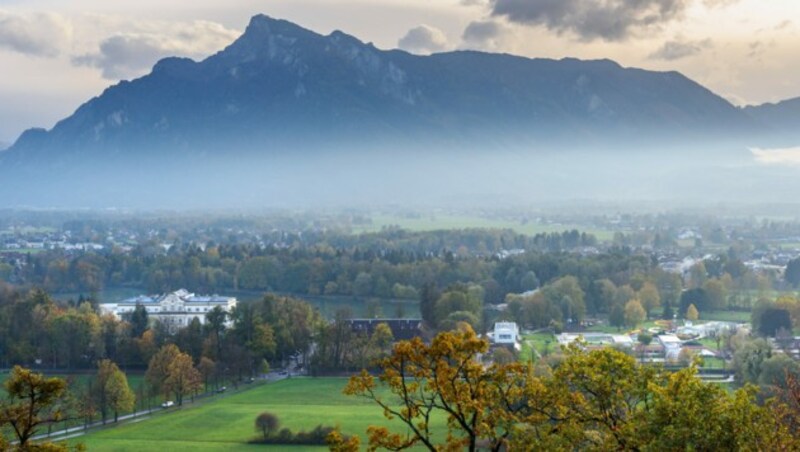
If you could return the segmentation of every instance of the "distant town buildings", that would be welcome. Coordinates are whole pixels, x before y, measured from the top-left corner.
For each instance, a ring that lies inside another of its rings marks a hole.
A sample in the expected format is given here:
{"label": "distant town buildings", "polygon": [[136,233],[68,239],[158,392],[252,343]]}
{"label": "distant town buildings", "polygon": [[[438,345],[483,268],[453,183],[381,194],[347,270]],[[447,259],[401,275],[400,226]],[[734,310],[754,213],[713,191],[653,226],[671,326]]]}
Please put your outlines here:
{"label": "distant town buildings", "polygon": [[117,303],[106,303],[100,305],[101,312],[112,314],[118,318],[129,317],[133,312],[137,305],[141,305],[147,312],[149,318],[161,322],[173,331],[189,325],[193,319],[198,319],[201,324],[206,323],[206,314],[218,306],[224,311],[230,313],[237,304],[237,299],[232,297],[213,295],[209,296],[203,295],[196,295],[185,290],[181,289],[171,293],[151,296],[142,295],[124,300]]}

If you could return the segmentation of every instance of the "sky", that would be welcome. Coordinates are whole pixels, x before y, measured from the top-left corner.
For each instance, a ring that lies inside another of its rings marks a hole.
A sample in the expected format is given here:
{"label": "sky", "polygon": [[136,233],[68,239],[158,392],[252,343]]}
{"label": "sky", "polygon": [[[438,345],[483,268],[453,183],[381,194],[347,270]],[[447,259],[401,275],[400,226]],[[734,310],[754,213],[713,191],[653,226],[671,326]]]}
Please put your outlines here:
{"label": "sky", "polygon": [[159,58],[175,55],[201,59],[227,46],[245,29],[250,17],[258,13],[289,20],[325,35],[339,29],[383,49],[400,48],[418,54],[468,49],[550,58],[612,59],[625,66],[664,71],[676,69],[739,106],[800,97],[800,0],[334,0],[135,0],[0,0],[0,150],[16,139],[23,130],[32,127],[49,128],[110,85],[146,74]]}

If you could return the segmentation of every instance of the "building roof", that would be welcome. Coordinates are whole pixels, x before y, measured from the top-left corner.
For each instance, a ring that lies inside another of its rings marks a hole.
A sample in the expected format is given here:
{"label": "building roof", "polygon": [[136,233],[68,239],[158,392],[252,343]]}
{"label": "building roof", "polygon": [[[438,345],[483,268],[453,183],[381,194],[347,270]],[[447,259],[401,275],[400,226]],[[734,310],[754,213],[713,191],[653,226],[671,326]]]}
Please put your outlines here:
{"label": "building roof", "polygon": [[158,304],[167,299],[173,297],[177,298],[186,303],[227,303],[236,299],[233,297],[214,295],[196,295],[184,289],[180,289],[174,292],[158,295],[141,295],[129,298],[119,302],[120,305],[151,304]]}

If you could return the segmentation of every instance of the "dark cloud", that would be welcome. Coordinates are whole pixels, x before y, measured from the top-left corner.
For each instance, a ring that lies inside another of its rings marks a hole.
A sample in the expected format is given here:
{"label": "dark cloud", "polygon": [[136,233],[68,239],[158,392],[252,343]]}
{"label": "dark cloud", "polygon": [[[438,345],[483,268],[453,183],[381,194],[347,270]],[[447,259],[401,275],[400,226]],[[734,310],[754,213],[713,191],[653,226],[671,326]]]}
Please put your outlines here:
{"label": "dark cloud", "polygon": [[409,30],[398,42],[398,46],[403,49],[413,53],[433,53],[445,50],[448,46],[448,41],[446,35],[439,29],[426,25],[421,25]]}
{"label": "dark cloud", "polygon": [[649,59],[657,59],[671,61],[680,59],[696,55],[700,53],[705,49],[712,47],[712,43],[710,39],[699,41],[695,41],[673,40],[665,42],[658,50],[649,55]]}
{"label": "dark cloud", "polygon": [[58,56],[70,39],[71,33],[71,27],[69,22],[61,16],[47,13],[27,14],[14,14],[0,11],[0,47],[16,52],[32,56],[52,58]]}
{"label": "dark cloud", "polygon": [[484,50],[495,50],[501,47],[501,41],[508,31],[507,28],[498,22],[489,20],[490,21],[475,21],[470,23],[463,32],[462,40],[465,47]]}
{"label": "dark cloud", "polygon": [[617,41],[625,39],[632,35],[642,34],[658,29],[663,25],[681,17],[691,0],[494,0],[491,14],[507,18],[511,22],[529,25],[543,26],[558,33],[571,33],[583,40],[601,39],[611,41]]}

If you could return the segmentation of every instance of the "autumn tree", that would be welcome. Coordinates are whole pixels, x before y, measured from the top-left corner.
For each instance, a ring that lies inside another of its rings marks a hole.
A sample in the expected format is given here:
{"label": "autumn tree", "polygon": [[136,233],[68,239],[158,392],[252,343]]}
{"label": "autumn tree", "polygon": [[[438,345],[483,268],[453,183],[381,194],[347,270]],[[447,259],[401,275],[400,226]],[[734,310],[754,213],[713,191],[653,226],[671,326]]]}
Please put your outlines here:
{"label": "autumn tree", "polygon": [[661,298],[657,287],[652,282],[645,282],[638,293],[638,298],[647,314],[647,318],[649,319],[654,311],[661,305]]}
{"label": "autumn tree", "polygon": [[691,321],[697,321],[699,318],[699,313],[697,309],[694,305],[695,304],[690,304],[686,311],[685,319]]}
{"label": "autumn tree", "polygon": [[[362,396],[377,403],[389,419],[399,419],[407,429],[407,434],[392,433],[385,427],[370,427],[368,431],[370,448],[384,448],[395,450],[418,446],[433,450],[476,450],[480,443],[492,450],[500,450],[511,434],[513,427],[508,416],[490,414],[495,412],[499,414],[502,406],[520,406],[520,394],[515,385],[527,370],[518,364],[487,369],[475,358],[488,351],[488,342],[477,337],[472,329],[466,326],[459,331],[441,333],[428,345],[418,338],[396,344],[392,355],[381,361],[382,372],[377,378],[364,371],[359,375],[352,377],[344,390],[346,394]],[[431,424],[432,419],[441,415],[447,417],[447,438],[434,437]],[[378,386],[384,386],[401,401],[398,406],[394,399],[385,398]]]}
{"label": "autumn tree", "polygon": [[131,411],[135,403],[135,397],[128,384],[127,377],[119,368],[116,364],[109,360],[105,359],[98,362],[98,370],[94,381],[92,385],[92,395],[100,412],[103,423],[105,424],[109,410],[113,411],[114,415],[114,421],[117,422],[119,411]]}
{"label": "autumn tree", "polygon": [[117,368],[110,376],[106,382],[106,389],[108,406],[114,413],[114,422],[118,422],[119,412],[124,412],[133,410],[135,405],[135,396],[128,383],[127,376]]}
{"label": "autumn tree", "polygon": [[[731,394],[721,387],[699,381],[694,366],[672,373],[657,367],[639,365],[632,356],[612,348],[584,351],[584,343],[575,343],[565,349],[563,359],[555,369],[539,372],[516,363],[483,368],[474,358],[489,346],[468,330],[439,334],[429,346],[418,340],[401,342],[395,345],[393,355],[382,362],[382,374],[376,377],[364,372],[350,380],[344,393],[366,397],[380,405],[388,419],[398,419],[407,433],[394,433],[384,427],[369,427],[368,432],[369,449],[398,450],[415,447],[435,450],[606,450],[796,450],[800,444],[791,434],[784,419],[796,420],[794,412],[773,403],[763,406],[756,403],[754,389],[748,386]],[[343,438],[338,431],[327,437],[332,451],[357,451],[358,438]],[[442,417],[447,420],[447,437],[432,436],[430,420]],[[396,398],[384,398],[384,386]]]}
{"label": "autumn tree", "polygon": [[181,406],[183,402],[184,396],[195,394],[201,388],[202,378],[199,371],[193,367],[192,357],[185,353],[179,353],[172,362],[170,362],[167,370],[168,374],[164,384],[174,396],[178,405]]}
{"label": "autumn tree", "polygon": [[644,321],[646,317],[646,313],[639,300],[632,299],[625,305],[624,312],[625,324],[632,328],[636,328]]}
{"label": "autumn tree", "polygon": [[168,344],[160,349],[151,359],[145,377],[149,384],[166,398],[173,395],[178,405],[182,405],[184,395],[192,394],[199,389],[202,383],[202,379],[199,371],[193,367],[192,360],[188,354],[182,352],[173,344]]}
{"label": "autumn tree", "polygon": [[60,450],[57,446],[40,444],[34,447],[31,441],[41,427],[53,424],[63,420],[65,416],[65,397],[67,386],[66,381],[60,378],[48,378],[41,374],[15,365],[4,385],[7,397],[0,405],[0,430],[8,426],[15,436],[17,449],[25,451],[49,446],[53,450]]}

